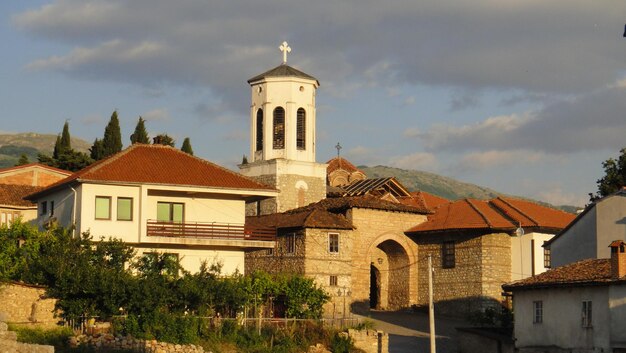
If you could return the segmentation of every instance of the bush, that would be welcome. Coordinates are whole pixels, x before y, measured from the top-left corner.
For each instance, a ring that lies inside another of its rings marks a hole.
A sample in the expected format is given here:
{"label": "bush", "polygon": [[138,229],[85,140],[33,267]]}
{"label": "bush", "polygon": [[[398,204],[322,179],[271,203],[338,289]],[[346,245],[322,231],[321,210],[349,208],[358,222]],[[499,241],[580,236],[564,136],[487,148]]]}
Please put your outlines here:
{"label": "bush", "polygon": [[348,353],[352,351],[353,345],[351,338],[346,335],[342,335],[337,333],[332,337],[329,348],[331,352],[336,353]]}
{"label": "bush", "polygon": [[10,325],[9,330],[17,332],[17,338],[19,342],[47,345],[51,345],[57,347],[63,347],[68,345],[69,338],[74,334],[70,327],[58,327],[46,329],[37,327],[30,327]]}

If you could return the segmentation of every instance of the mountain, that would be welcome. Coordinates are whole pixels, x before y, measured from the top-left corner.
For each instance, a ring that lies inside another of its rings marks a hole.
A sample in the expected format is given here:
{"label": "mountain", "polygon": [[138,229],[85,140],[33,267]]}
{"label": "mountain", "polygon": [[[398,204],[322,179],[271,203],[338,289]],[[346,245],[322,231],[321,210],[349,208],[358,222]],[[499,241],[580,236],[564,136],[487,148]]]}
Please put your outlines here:
{"label": "mountain", "polygon": [[[469,183],[462,182],[455,179],[427,172],[389,167],[380,165],[375,167],[361,166],[357,167],[366,174],[368,178],[394,177],[398,180],[411,191],[421,190],[450,200],[454,200],[466,198],[483,199],[490,199],[501,195],[529,199],[523,197],[503,194],[495,190]],[[554,206],[541,201],[531,200],[540,204],[556,208],[571,213],[575,213],[578,208],[574,206],[564,205]]]}
{"label": "mountain", "polygon": [[[53,134],[23,133],[15,134],[0,134],[0,168],[9,167],[14,166],[17,162],[22,154],[26,154],[30,162],[37,162],[37,155],[40,153],[51,155],[53,151],[57,136]],[[85,152],[91,147],[91,143],[77,138],[71,138],[71,147],[78,151]]]}

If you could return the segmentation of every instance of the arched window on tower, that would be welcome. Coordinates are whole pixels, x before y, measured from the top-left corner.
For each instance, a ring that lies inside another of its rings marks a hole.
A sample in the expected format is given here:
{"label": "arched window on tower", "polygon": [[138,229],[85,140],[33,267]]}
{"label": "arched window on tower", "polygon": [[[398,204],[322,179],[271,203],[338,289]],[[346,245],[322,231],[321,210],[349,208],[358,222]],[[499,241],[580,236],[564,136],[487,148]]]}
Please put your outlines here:
{"label": "arched window on tower", "polygon": [[273,149],[283,149],[285,145],[285,111],[282,107],[278,107],[274,109],[273,116]]}
{"label": "arched window on tower", "polygon": [[263,109],[259,109],[257,110],[256,121],[256,151],[260,151],[263,150],[263,135],[264,137],[263,130]]}
{"label": "arched window on tower", "polygon": [[297,109],[297,137],[296,135],[297,149],[300,150],[306,150],[306,111],[302,108]]}

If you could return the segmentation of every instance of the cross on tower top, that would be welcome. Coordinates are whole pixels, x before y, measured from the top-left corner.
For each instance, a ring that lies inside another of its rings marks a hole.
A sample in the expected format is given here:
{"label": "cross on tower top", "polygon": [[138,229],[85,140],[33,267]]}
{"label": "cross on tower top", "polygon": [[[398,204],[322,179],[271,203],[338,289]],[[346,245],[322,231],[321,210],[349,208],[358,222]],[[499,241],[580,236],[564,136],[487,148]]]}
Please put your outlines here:
{"label": "cross on tower top", "polygon": [[342,148],[342,147],[339,142],[338,142],[336,146],[335,147],[337,150],[337,157],[340,157],[340,151]]}
{"label": "cross on tower top", "polygon": [[291,49],[286,41],[285,41],[280,45],[279,49],[283,52],[283,64],[286,64],[287,60],[287,53],[291,52]]}

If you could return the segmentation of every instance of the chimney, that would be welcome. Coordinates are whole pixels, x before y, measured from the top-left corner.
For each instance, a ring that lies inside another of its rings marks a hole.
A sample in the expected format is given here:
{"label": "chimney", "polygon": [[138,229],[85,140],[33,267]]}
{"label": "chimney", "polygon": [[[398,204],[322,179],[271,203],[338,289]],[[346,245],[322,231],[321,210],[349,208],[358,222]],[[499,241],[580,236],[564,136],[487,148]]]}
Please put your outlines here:
{"label": "chimney", "polygon": [[609,246],[611,249],[611,279],[618,279],[626,276],[626,243],[621,240],[614,240]]}

